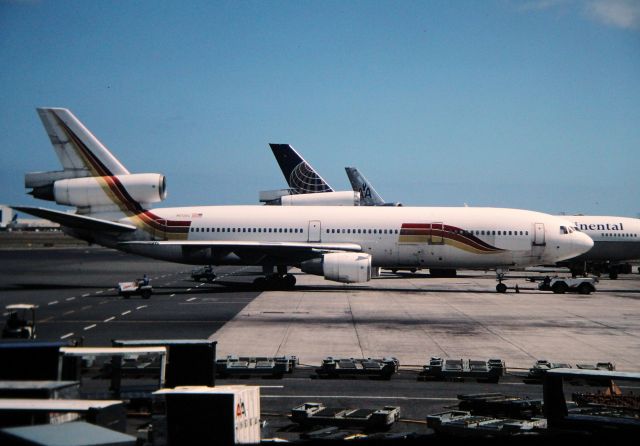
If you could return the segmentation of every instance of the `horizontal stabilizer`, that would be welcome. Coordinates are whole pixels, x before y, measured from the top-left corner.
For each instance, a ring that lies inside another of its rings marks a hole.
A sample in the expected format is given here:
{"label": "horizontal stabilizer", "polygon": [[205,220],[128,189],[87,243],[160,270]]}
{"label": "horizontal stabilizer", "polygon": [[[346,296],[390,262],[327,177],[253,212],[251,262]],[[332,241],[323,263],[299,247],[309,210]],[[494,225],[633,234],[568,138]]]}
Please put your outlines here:
{"label": "horizontal stabilizer", "polygon": [[11,206],[14,210],[22,212],[58,223],[62,226],[71,228],[110,232],[131,232],[137,229],[135,226],[113,222],[109,221],[81,215],[58,211],[39,207],[19,206]]}

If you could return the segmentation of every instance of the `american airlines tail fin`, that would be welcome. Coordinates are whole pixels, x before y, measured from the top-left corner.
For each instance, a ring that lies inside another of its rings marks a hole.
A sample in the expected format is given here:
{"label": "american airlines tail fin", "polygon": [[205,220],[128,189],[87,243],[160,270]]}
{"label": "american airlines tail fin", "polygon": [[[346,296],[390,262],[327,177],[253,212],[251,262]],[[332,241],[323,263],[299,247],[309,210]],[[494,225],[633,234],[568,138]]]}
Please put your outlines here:
{"label": "american airlines tail fin", "polygon": [[269,144],[290,188],[297,194],[302,194],[328,192],[333,192],[334,190],[295,150],[290,144]]}
{"label": "american airlines tail fin", "polygon": [[361,196],[361,204],[368,206],[402,206],[402,204],[397,202],[385,202],[363,175],[354,167],[345,167],[346,172],[354,191],[359,192]]}

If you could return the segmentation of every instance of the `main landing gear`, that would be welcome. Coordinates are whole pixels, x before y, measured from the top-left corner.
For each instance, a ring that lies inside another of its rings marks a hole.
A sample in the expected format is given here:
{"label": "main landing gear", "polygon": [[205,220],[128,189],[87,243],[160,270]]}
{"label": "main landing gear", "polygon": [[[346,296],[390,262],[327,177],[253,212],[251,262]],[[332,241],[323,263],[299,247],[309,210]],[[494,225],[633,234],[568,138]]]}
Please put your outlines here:
{"label": "main landing gear", "polygon": [[293,289],[296,283],[296,278],[291,274],[287,273],[287,266],[283,265],[278,265],[274,273],[274,266],[264,266],[263,269],[264,277],[259,277],[254,280],[253,283],[255,287],[261,290],[280,290]]}
{"label": "main landing gear", "polygon": [[291,274],[273,274],[263,277],[259,277],[254,280],[253,283],[256,288],[263,290],[273,290],[294,289],[296,282],[296,278]]}
{"label": "main landing gear", "polygon": [[502,279],[503,280],[506,273],[507,272],[501,269],[497,269],[496,272],[496,279],[499,283],[496,286],[496,291],[499,293],[506,293],[507,289],[507,288],[506,284],[502,283]]}

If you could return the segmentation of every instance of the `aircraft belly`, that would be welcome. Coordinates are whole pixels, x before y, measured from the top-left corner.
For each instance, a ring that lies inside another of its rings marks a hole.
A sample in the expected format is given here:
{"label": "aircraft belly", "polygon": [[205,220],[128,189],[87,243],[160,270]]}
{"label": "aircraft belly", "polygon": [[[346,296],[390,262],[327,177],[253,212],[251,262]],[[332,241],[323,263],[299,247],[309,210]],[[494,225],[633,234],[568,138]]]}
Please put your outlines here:
{"label": "aircraft belly", "polygon": [[634,241],[595,241],[593,247],[586,253],[571,260],[582,261],[605,261],[610,260],[614,261],[625,260],[633,260],[640,259],[640,242]]}

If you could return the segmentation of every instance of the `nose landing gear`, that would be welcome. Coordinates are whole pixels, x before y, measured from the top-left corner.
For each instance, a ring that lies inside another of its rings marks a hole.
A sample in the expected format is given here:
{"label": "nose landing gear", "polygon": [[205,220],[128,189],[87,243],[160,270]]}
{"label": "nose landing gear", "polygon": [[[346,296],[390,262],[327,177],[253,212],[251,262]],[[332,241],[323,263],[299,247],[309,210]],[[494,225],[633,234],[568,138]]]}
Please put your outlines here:
{"label": "nose landing gear", "polygon": [[501,293],[506,293],[507,289],[507,288],[506,284],[502,283],[502,281],[505,277],[506,271],[505,271],[501,269],[496,269],[496,279],[499,283],[496,286],[496,292]]}

